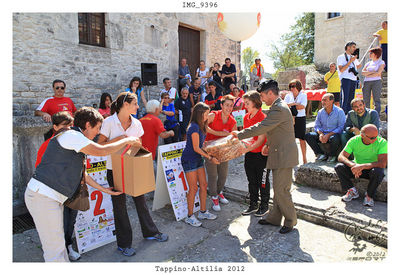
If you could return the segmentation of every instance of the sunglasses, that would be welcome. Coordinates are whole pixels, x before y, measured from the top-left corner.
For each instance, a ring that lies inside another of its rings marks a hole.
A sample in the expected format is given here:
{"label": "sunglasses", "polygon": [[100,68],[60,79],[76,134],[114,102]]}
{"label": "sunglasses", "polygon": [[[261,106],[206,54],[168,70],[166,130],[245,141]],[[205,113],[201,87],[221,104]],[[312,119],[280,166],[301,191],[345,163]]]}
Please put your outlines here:
{"label": "sunglasses", "polygon": [[62,86],[58,86],[54,88],[57,90],[59,90],[59,89],[63,90],[66,88]]}
{"label": "sunglasses", "polygon": [[370,137],[364,134],[364,136],[368,138],[369,139],[374,140],[378,137],[377,136],[373,137]]}
{"label": "sunglasses", "polygon": [[122,103],[124,103],[128,94],[130,93],[128,92],[127,91],[126,95],[125,95],[123,100]]}
{"label": "sunglasses", "polygon": [[289,89],[297,87],[295,85],[291,85],[290,84]]}

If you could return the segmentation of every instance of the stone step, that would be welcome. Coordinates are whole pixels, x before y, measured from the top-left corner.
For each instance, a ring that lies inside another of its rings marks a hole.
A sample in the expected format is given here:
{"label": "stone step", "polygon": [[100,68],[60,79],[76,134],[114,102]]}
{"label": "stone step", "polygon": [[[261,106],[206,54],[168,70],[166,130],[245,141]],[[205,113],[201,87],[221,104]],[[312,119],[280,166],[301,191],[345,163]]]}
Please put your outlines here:
{"label": "stone step", "polygon": [[381,92],[381,99],[382,97],[385,98],[387,97],[388,88],[386,87],[382,87]]}
{"label": "stone step", "polygon": [[[334,169],[335,164],[329,164],[325,162],[317,163],[310,162],[306,164],[299,166],[295,174],[296,183],[299,184],[340,193],[342,193],[341,185],[340,184],[339,179]],[[387,200],[387,177],[385,177],[382,182],[377,189],[376,194],[376,200],[386,202]],[[361,178],[354,180],[354,185],[357,189],[362,196],[366,192],[369,180]],[[386,174],[386,168],[384,173]]]}
{"label": "stone step", "polygon": [[[362,205],[363,194],[360,199],[346,203],[341,200],[342,193],[322,189],[299,184],[296,176],[294,183],[291,188],[291,194],[297,214],[298,218],[344,232],[346,236],[356,233],[353,231],[357,229],[362,238],[380,246],[387,246],[387,203],[376,200],[373,208],[366,207]],[[248,204],[249,202],[248,185],[243,166],[243,156],[230,161],[228,177],[224,189],[224,193],[227,198],[233,200]],[[270,191],[270,210],[273,202],[273,184],[272,173],[270,173],[271,190]],[[295,168],[294,174],[298,176],[301,166]],[[243,210],[246,209],[247,205],[243,205]]]}

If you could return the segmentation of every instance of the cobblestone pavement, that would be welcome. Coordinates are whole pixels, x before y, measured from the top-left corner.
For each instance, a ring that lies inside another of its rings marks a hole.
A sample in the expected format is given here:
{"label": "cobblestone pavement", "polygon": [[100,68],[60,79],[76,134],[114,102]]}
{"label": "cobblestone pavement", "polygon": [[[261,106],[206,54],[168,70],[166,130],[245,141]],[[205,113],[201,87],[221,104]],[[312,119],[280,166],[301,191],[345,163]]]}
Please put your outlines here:
{"label": "cobblestone pavement", "polygon": [[[224,205],[216,220],[204,221],[202,227],[196,228],[175,220],[172,209],[168,207],[155,211],[152,215],[155,222],[161,231],[169,234],[169,241],[164,243],[142,239],[136,211],[131,200],[128,207],[133,229],[133,246],[138,253],[132,257],[125,257],[116,251],[116,243],[114,242],[83,254],[79,262],[214,262],[246,262],[250,263],[261,262],[344,262],[349,261],[366,262],[380,262],[387,256],[387,249],[372,244],[364,241],[354,242],[347,240],[342,232],[300,220],[293,231],[285,235],[278,233],[279,227],[273,226],[263,226],[256,223],[259,218],[252,216],[242,216],[241,212],[247,206],[232,200],[228,205]],[[19,234],[13,235],[13,262],[43,262],[41,246],[37,233],[35,229]],[[150,198],[148,202],[150,207],[152,202]]]}

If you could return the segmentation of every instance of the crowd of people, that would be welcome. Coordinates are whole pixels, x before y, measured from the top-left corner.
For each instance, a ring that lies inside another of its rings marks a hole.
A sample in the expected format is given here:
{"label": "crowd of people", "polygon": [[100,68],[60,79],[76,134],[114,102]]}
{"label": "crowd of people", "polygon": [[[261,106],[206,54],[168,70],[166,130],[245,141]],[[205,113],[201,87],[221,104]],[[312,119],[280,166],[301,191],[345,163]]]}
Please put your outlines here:
{"label": "crowd of people", "polygon": [[[251,86],[258,88],[246,93],[237,86],[236,66],[227,57],[222,68],[218,62],[208,69],[202,59],[193,79],[185,58],[179,64],[178,87],[174,88],[170,78],[163,78],[163,88],[158,99],[146,99],[140,77],[133,77],[125,91],[120,93],[115,100],[107,92],[101,95],[98,111],[91,107],[82,107],[78,111],[70,98],[64,96],[67,84],[61,80],[53,80],[53,96],[44,100],[34,113],[54,125],[45,135],[45,140],[38,153],[35,172],[28,184],[25,194],[26,205],[34,220],[42,245],[45,261],[66,261],[79,259],[80,255],[72,247],[71,239],[77,211],[63,206],[82,185],[88,184],[112,196],[118,250],[125,256],[131,256],[136,253],[132,245],[132,230],[126,206],[126,194],[113,190],[114,185],[111,159],[110,155],[127,145],[144,147],[151,152],[155,163],[160,137],[166,144],[181,141],[187,141],[180,160],[190,189],[187,194],[188,215],[183,221],[192,226],[201,226],[201,220],[215,220],[222,205],[230,204],[223,193],[228,174],[228,161],[222,162],[203,150],[204,142],[218,139],[230,135],[240,140],[253,137],[253,143],[241,152],[244,156],[244,173],[247,177],[250,202],[243,215],[267,216],[259,220],[258,224],[282,226],[278,232],[285,234],[292,231],[298,220],[290,192],[293,168],[298,165],[298,149],[295,138],[299,139],[303,163],[307,163],[306,144],[310,145],[316,156],[316,161],[340,162],[334,166],[345,194],[341,199],[347,202],[360,196],[350,179],[362,177],[370,180],[363,204],[367,206],[373,206],[375,193],[384,176],[384,169],[387,164],[387,141],[378,135],[380,124],[379,120],[381,79],[382,70],[387,69],[387,60],[380,60],[383,51],[387,59],[387,34],[379,30],[375,35],[380,38],[381,47],[370,49],[370,60],[361,71],[365,77],[363,89],[364,99],[354,98],[354,90],[357,84],[357,71],[362,67],[353,54],[357,46],[353,41],[345,44],[345,53],[338,57],[337,62],[330,64],[330,70],[325,76],[329,91],[322,97],[322,108],[317,114],[314,131],[306,134],[306,116],[307,96],[300,81],[296,79],[290,81],[286,95],[280,92],[276,80],[263,81],[264,69],[258,57],[251,68]],[[164,242],[168,240],[168,235],[159,231],[153,221],[144,196],[133,197],[143,238]],[[110,188],[101,187],[85,172],[86,155],[107,156],[107,178]],[[273,207],[269,210],[270,188],[269,175],[272,171],[273,178]],[[195,196],[199,189],[200,211],[196,217],[193,212]],[[211,198],[213,214],[207,208],[207,193]],[[372,92],[376,110],[368,108]],[[233,113],[243,110],[245,115],[237,118]],[[139,105],[142,101],[146,109],[140,112]],[[263,103],[270,107],[263,111]],[[160,114],[165,116],[164,122],[159,118]],[[381,26],[386,31],[387,22]]]}

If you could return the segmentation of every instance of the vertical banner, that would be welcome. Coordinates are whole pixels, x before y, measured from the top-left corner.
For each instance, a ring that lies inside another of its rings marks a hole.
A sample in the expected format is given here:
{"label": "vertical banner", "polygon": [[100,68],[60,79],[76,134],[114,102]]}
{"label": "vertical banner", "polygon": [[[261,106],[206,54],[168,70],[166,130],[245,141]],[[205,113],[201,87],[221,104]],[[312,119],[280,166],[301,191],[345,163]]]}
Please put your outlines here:
{"label": "vertical banner", "polygon": [[[78,210],[75,226],[75,234],[79,253],[83,253],[94,249],[114,241],[116,240],[113,210],[111,196],[100,191],[88,185],[90,209],[83,212]],[[87,172],[97,183],[106,188],[109,187],[107,180],[106,157],[100,157],[87,155]]]}
{"label": "vertical banner", "polygon": [[[189,189],[185,175],[181,163],[181,158],[184,147],[185,149],[186,141],[159,146],[158,151],[157,173],[156,178],[156,187],[153,204],[153,211],[164,207],[167,203],[171,203],[177,221],[178,221],[186,217],[188,212],[186,195]],[[199,191],[197,191],[194,204],[194,213],[200,209]]]}

